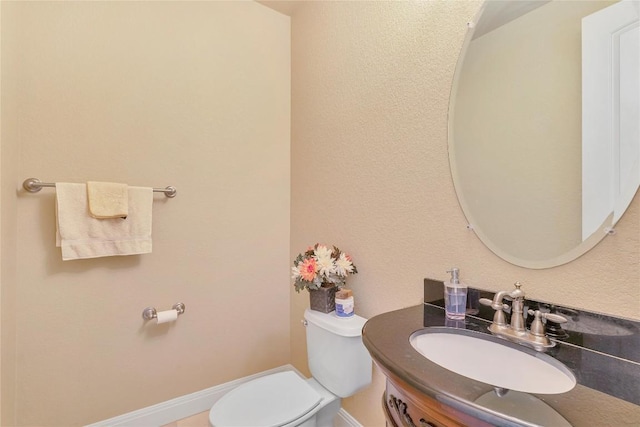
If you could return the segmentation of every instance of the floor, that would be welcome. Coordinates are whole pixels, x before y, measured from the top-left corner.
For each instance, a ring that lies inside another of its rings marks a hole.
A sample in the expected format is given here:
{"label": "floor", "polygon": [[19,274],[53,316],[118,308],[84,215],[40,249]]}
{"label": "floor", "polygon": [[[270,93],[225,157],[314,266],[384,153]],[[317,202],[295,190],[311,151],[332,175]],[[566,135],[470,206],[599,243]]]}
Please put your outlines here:
{"label": "floor", "polygon": [[208,417],[209,415],[209,411],[205,411],[187,418],[182,419],[162,426],[163,427],[209,427]]}
{"label": "floor", "polygon": [[[182,419],[162,426],[160,427],[210,427],[209,422],[209,411],[205,411],[187,418]],[[342,423],[338,422],[338,417],[335,418],[333,425],[336,426],[346,426],[347,424]]]}

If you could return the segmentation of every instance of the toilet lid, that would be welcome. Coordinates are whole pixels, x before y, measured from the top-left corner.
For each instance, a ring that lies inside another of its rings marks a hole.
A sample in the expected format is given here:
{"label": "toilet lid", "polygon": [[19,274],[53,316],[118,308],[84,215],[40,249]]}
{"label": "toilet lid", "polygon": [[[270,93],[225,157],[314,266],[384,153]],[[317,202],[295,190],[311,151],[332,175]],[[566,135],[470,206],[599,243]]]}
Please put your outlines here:
{"label": "toilet lid", "polygon": [[244,427],[248,426],[257,427],[278,427],[283,426],[301,417],[319,405],[322,398],[317,392],[293,371],[286,371],[261,377],[243,384],[230,391],[215,403],[211,409],[209,419],[212,426],[217,427]]}

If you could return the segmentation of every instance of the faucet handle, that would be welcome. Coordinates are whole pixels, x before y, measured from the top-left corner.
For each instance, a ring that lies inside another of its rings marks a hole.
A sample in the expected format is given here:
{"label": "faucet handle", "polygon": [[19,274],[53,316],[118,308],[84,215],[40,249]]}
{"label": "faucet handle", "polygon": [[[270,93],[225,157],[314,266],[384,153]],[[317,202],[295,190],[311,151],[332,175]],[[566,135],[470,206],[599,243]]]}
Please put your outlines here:
{"label": "faucet handle", "polygon": [[550,313],[542,312],[538,310],[528,310],[528,314],[535,316],[535,319],[531,325],[531,334],[537,336],[545,336],[545,327],[541,320],[543,318],[556,323],[564,323],[568,321],[565,317],[555,314]]}
{"label": "faucet handle", "polygon": [[491,306],[493,301],[487,298],[481,298],[478,300],[480,304],[487,306]]}
{"label": "faucet handle", "polygon": [[[480,304],[491,307],[497,310],[495,307],[493,307],[494,303],[493,301],[487,298],[481,298],[478,300]],[[502,309],[504,310],[508,310],[510,305],[501,303],[502,305]]]}
{"label": "faucet handle", "polygon": [[509,306],[500,302],[495,302],[486,298],[480,298],[479,301],[481,304],[489,306],[495,310],[493,319],[493,323],[498,326],[502,326],[506,325],[505,315],[504,314],[504,310],[508,310]]}
{"label": "faucet handle", "polygon": [[559,323],[565,323],[569,320],[563,316],[557,314],[549,313],[541,313],[541,317],[542,317],[552,322]]}

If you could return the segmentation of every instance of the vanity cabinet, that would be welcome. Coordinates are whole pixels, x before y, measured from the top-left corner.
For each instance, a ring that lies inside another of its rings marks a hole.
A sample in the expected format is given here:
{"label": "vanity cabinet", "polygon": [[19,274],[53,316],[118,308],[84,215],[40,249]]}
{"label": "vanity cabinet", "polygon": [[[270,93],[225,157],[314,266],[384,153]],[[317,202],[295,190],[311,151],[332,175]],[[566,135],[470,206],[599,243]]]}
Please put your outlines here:
{"label": "vanity cabinet", "polygon": [[390,373],[386,372],[387,380],[382,404],[386,419],[387,427],[491,427],[491,425],[462,413],[435,400],[425,395]]}

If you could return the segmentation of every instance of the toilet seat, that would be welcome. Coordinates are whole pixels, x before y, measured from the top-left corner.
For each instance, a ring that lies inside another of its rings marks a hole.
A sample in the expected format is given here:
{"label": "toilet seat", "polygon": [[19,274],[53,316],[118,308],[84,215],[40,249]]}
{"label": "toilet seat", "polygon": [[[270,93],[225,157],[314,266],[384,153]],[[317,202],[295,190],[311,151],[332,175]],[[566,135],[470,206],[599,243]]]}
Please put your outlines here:
{"label": "toilet seat", "polygon": [[215,427],[244,427],[248,426],[257,427],[282,427],[302,417],[318,406],[323,398],[318,393],[293,371],[285,371],[261,377],[243,384],[230,391],[215,403],[210,411],[209,420],[211,425]]}

